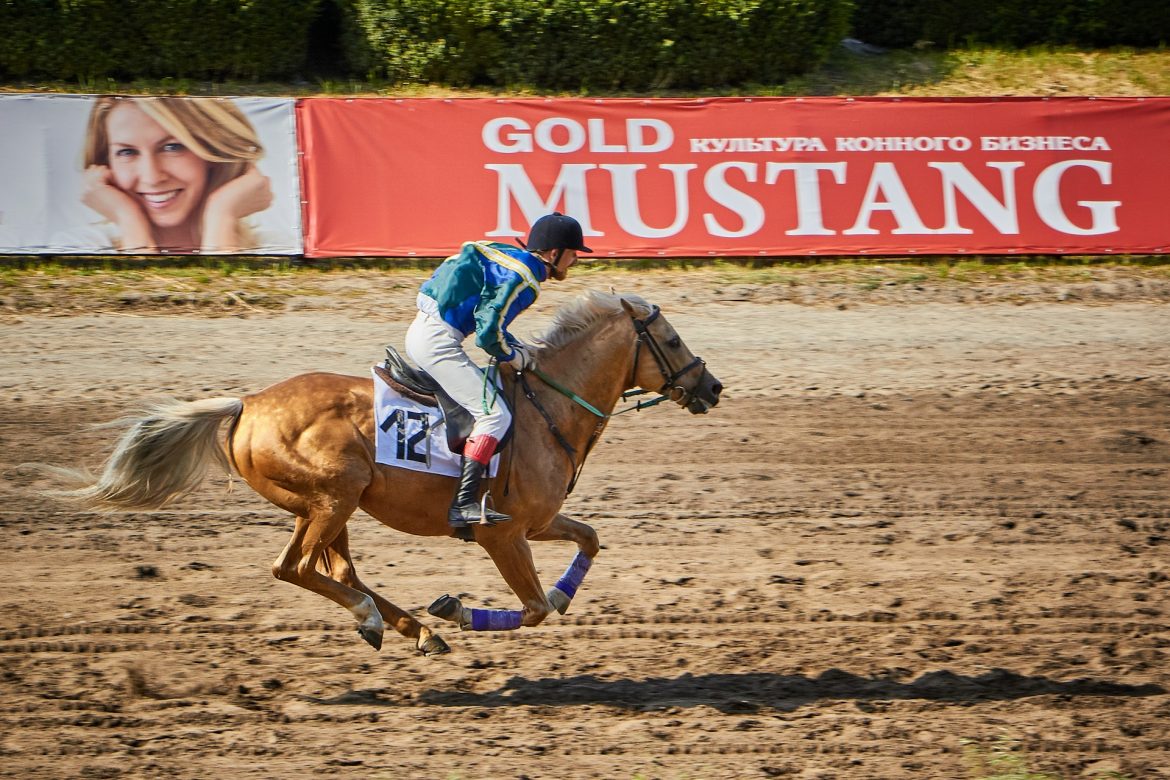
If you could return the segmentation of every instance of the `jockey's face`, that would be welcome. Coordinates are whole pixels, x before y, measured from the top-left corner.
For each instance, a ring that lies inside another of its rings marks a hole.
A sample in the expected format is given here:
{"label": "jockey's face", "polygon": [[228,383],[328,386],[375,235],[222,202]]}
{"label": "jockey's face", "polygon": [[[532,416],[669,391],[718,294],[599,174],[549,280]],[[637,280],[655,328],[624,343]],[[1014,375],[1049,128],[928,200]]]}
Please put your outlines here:
{"label": "jockey's face", "polygon": [[[560,250],[551,250],[546,258],[549,263],[550,275],[557,280],[562,280],[566,279],[570,268],[575,265],[578,259],[578,254],[576,249],[562,249]],[[557,260],[553,262],[554,257]]]}

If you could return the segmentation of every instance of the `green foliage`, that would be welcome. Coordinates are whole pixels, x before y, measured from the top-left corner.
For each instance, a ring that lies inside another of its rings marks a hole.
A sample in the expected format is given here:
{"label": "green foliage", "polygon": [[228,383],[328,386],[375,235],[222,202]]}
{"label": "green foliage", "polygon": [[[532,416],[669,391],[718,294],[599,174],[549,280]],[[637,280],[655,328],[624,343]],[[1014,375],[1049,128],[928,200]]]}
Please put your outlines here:
{"label": "green foliage", "polygon": [[0,30],[4,31],[4,42],[0,49],[0,74],[22,77],[37,74],[43,70],[43,63],[49,62],[53,58],[52,33],[59,29],[57,24],[59,16],[56,3],[45,0],[0,0]]}
{"label": "green foliage", "polygon": [[[226,37],[232,44],[232,74],[243,78],[285,77],[298,74],[304,66],[309,28],[317,13],[320,0],[216,0],[223,5],[235,6],[233,31]],[[192,0],[196,5],[207,0]]]}
{"label": "green foliage", "polygon": [[[1035,771],[1030,767],[1028,757],[1019,740],[1002,733],[989,744],[970,740],[962,740],[964,751],[964,757],[972,773],[973,780],[1061,780],[1058,775]],[[1133,780],[1129,776],[1113,771],[1095,773],[1091,776],[1099,780]]]}
{"label": "green foliage", "polygon": [[[129,49],[118,28],[118,20],[121,4],[108,0],[5,0],[0,5],[0,29],[5,30],[5,43],[0,48],[0,73],[22,76],[45,75],[92,79],[117,73],[120,62]],[[133,68],[135,63],[126,63]]]}
{"label": "green foliage", "polygon": [[778,80],[816,66],[847,29],[851,0],[514,0],[388,0],[355,0],[352,7],[371,53],[372,75],[397,83],[443,83],[458,86],[486,85],[559,90],[640,90],[669,87],[694,88]]}
{"label": "green foliage", "polygon": [[422,81],[429,62],[441,56],[444,43],[441,37],[429,40],[424,37],[428,32],[433,36],[441,36],[442,32],[438,27],[438,18],[429,19],[415,12],[416,0],[389,0],[385,2],[371,2],[367,0],[357,0],[352,4],[370,53],[370,72],[397,82]]}
{"label": "green foliage", "polygon": [[985,747],[969,741],[964,741],[965,758],[973,771],[973,776],[979,780],[1060,780],[1052,775],[1034,772],[1030,770],[1027,764],[1027,757],[1018,741],[1005,735],[1001,735],[990,745]]}
{"label": "green foliage", "polygon": [[941,49],[984,44],[1014,46],[1157,46],[1170,44],[1170,3],[1165,0],[831,0],[151,0],[0,0],[0,79],[65,79],[85,85],[155,79],[252,80],[315,76],[343,82],[355,77],[401,86],[415,84],[612,94],[661,90],[731,90],[788,82],[823,65],[846,34],[890,48],[928,43]]}
{"label": "green foliage", "polygon": [[0,48],[0,75],[19,78],[42,77],[93,81],[112,77],[122,79],[180,77],[213,78],[277,78],[295,75],[305,62],[307,35],[322,0],[172,0],[134,3],[129,0],[0,0],[0,29],[5,30],[5,43]]}
{"label": "green foliage", "polygon": [[1170,44],[1170,4],[1163,0],[1033,0],[1023,3],[1013,0],[856,0],[857,7],[853,19],[853,35],[870,43],[891,47],[905,47],[924,42],[946,47],[973,43],[1023,46],[1040,44],[1103,47],[1122,45],[1150,47]]}
{"label": "green foliage", "polygon": [[[310,47],[308,68],[311,73],[361,77],[373,71],[370,44],[361,26],[358,6],[361,0],[321,0],[319,14],[310,29]],[[328,62],[317,62],[317,58],[329,58]]]}
{"label": "green foliage", "polygon": [[503,48],[506,53],[489,73],[490,83],[551,89],[575,89],[587,91],[648,88],[662,78],[662,52],[669,3],[656,0],[633,2],[626,0],[602,0],[589,4],[568,0],[551,0],[547,3],[523,2],[525,17],[509,27]]}
{"label": "green foliage", "polygon": [[[232,6],[239,5],[231,0],[170,0],[166,3],[137,4],[126,22],[133,30],[132,36],[147,44],[134,47],[141,59],[133,64],[123,59],[129,76],[183,77],[222,76],[229,70],[236,27]],[[167,10],[160,14],[160,6]]]}

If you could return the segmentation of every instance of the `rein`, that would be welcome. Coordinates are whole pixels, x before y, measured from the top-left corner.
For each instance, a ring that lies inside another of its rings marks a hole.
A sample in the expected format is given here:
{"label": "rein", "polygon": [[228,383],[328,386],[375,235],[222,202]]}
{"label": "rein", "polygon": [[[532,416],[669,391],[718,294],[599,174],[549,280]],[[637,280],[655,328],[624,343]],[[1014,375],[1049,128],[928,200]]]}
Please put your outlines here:
{"label": "rein", "polygon": [[[660,395],[656,398],[649,400],[639,401],[628,407],[611,413],[604,413],[571,390],[563,386],[537,368],[529,369],[547,385],[568,398],[597,417],[607,419],[632,411],[639,411],[644,408],[649,408],[670,399],[670,395]],[[621,400],[625,401],[634,396],[652,392],[642,389],[624,391],[621,396]]]}
{"label": "rein", "polygon": [[[618,415],[655,406],[667,400],[675,400],[684,405],[689,401],[695,392],[676,384],[680,378],[695,368],[705,366],[705,362],[697,356],[681,369],[671,372],[669,360],[648,327],[660,314],[659,306],[654,306],[650,314],[642,321],[630,314],[637,336],[635,355],[631,371],[632,376],[636,374],[641,347],[644,343],[656,362],[664,380],[656,398],[636,402],[632,405],[615,412],[603,412],[573,391],[565,387],[534,366],[530,371],[544,383],[598,418],[597,422],[590,436],[579,464],[576,460],[576,450],[566,439],[554,420],[541,403],[529,384],[524,372],[517,372],[517,377],[526,397],[533,405],[544,419],[554,437],[570,459],[573,475],[566,490],[566,497],[572,492],[583,470],[585,461],[610,419]],[[623,391],[620,398],[624,402],[635,396],[651,392],[643,389]],[[682,391],[676,399],[675,391]],[[670,393],[662,392],[669,388]]]}

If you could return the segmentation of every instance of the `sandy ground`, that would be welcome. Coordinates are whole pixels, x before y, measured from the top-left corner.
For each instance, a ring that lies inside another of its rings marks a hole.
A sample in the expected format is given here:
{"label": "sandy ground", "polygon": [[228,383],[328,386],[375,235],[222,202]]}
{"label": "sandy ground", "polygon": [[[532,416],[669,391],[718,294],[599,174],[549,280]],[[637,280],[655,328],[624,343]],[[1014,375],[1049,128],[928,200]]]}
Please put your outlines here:
{"label": "sandy ground", "polygon": [[[378,653],[360,641],[349,614],[318,596],[273,579],[268,567],[289,537],[291,519],[219,473],[167,511],[102,515],[79,512],[35,493],[49,484],[21,461],[96,465],[109,447],[109,433],[89,428],[164,394],[184,398],[243,394],[308,369],[363,374],[404,331],[416,277],[399,273],[341,273],[308,296],[281,279],[191,283],[189,290],[101,291],[92,276],[9,286],[0,299],[0,526],[8,549],[0,606],[0,776],[18,778],[272,778],[302,775],[365,778],[969,778],[994,774],[978,764],[1018,746],[1031,769],[1062,777],[1170,778],[1170,308],[1165,273],[1098,270],[1085,279],[884,280],[880,269],[855,278],[734,281],[708,273],[593,273],[548,291],[517,332],[539,331],[555,307],[585,286],[636,290],[657,303],[727,388],[722,405],[703,418],[665,407],[615,420],[565,510],[598,529],[604,548],[569,613],[537,628],[497,635],[458,633],[424,614],[427,603],[449,591],[473,606],[511,608],[516,602],[480,548],[451,540],[404,537],[359,514],[349,527],[364,580],[441,631],[454,652],[426,659],[395,634]],[[535,544],[545,584],[553,582],[574,554],[567,544]]]}

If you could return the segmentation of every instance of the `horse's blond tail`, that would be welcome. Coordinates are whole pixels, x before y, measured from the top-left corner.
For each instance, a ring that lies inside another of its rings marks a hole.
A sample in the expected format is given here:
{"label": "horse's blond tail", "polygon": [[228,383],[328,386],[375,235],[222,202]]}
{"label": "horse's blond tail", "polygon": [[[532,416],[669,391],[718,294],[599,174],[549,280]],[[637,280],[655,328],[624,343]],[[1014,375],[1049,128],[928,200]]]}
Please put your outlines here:
{"label": "horse's blond tail", "polygon": [[243,410],[242,400],[234,398],[214,398],[187,402],[171,400],[157,404],[140,417],[128,417],[109,423],[101,427],[127,428],[103,466],[100,478],[85,470],[46,466],[40,468],[76,487],[64,490],[48,491],[50,495],[65,498],[92,509],[156,509],[193,490],[201,483],[210,462],[214,461],[230,473],[228,457],[219,443],[218,430],[225,420],[235,420]]}

